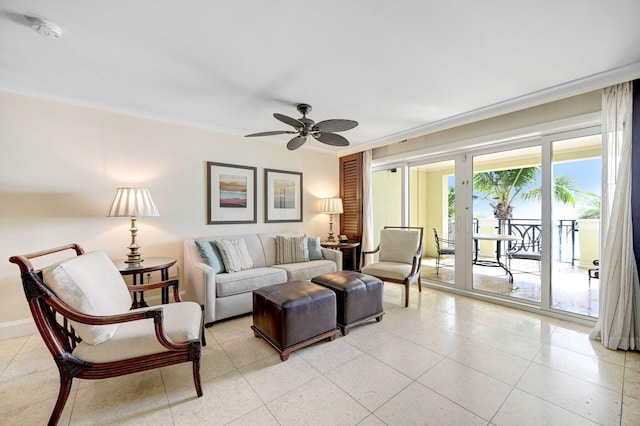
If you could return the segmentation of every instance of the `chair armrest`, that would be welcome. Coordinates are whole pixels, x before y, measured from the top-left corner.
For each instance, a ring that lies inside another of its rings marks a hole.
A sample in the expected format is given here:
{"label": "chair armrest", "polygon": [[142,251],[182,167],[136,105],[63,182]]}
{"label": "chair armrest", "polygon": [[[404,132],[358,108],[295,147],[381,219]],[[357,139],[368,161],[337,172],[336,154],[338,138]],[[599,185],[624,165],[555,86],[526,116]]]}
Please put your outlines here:
{"label": "chair armrest", "polygon": [[155,334],[158,341],[165,347],[172,350],[185,350],[189,345],[189,343],[182,343],[173,341],[166,333],[164,329],[164,323],[163,310],[162,306],[146,308],[146,309],[130,311],[126,313],[113,315],[99,316],[89,315],[76,310],[65,303],[50,293],[46,298],[47,303],[57,312],[65,318],[82,324],[95,325],[105,325],[116,324],[140,320],[153,319]]}
{"label": "chair armrest", "polygon": [[93,325],[106,325],[115,324],[145,319],[154,318],[158,315],[159,310],[161,315],[162,308],[158,307],[146,310],[131,311],[121,314],[101,316],[96,316],[83,313],[71,307],[55,296],[50,295],[46,298],[47,303],[58,313],[65,318],[82,324]]}
{"label": "chair armrest", "polygon": [[379,252],[380,248],[379,244],[374,250],[367,251],[363,250],[361,252],[361,257],[360,268],[364,267],[366,264],[366,255],[373,254]]}
{"label": "chair armrest", "polygon": [[131,292],[140,292],[147,291],[159,288],[165,288],[171,286],[173,287],[174,302],[180,302],[182,301],[181,297],[179,293],[179,280],[173,280],[162,281],[151,283],[145,284],[131,285],[127,285],[128,290]]}

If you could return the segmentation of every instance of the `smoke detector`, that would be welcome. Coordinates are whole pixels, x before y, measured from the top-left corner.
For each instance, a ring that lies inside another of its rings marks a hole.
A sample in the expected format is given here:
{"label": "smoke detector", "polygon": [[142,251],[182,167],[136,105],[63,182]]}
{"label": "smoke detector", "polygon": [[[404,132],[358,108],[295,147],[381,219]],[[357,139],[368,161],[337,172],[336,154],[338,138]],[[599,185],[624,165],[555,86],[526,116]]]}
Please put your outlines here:
{"label": "smoke detector", "polygon": [[42,35],[47,37],[51,37],[55,39],[60,39],[62,34],[62,30],[58,26],[51,22],[43,18],[35,16],[25,15],[25,17],[29,22],[32,29]]}

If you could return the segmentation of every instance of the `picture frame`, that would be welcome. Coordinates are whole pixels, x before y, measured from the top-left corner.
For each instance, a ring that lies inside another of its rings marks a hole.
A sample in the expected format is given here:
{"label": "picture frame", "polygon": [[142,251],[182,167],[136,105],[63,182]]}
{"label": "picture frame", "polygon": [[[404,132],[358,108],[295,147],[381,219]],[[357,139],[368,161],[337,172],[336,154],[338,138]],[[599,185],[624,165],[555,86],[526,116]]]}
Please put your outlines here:
{"label": "picture frame", "polygon": [[207,162],[207,224],[238,224],[257,223],[257,167],[211,162]]}
{"label": "picture frame", "polygon": [[270,169],[264,169],[264,195],[265,223],[302,222],[303,220],[302,216],[303,194],[302,188],[303,180],[303,174],[298,172]]}

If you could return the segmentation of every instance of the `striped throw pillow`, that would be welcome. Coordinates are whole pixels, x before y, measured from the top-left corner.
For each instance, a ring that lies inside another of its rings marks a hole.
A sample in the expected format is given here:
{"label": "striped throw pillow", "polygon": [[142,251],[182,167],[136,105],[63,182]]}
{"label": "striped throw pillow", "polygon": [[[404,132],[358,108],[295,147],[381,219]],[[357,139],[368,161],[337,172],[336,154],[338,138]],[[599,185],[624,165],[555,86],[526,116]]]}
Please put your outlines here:
{"label": "striped throw pillow", "polygon": [[290,237],[276,236],[276,264],[284,264],[304,262],[309,261],[309,253],[307,240],[306,236],[294,237]]}
{"label": "striped throw pillow", "polygon": [[237,240],[217,240],[216,243],[220,253],[227,272],[236,272],[253,268],[253,262],[250,256],[244,239]]}

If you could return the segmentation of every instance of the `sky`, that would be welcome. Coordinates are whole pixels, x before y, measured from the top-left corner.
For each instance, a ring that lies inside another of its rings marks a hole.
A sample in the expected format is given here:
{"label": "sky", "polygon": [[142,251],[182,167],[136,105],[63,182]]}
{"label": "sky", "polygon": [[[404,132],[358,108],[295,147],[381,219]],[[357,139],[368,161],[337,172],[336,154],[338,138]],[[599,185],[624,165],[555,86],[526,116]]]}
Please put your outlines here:
{"label": "sky", "polygon": [[[601,194],[601,158],[592,159],[561,163],[555,163],[553,167],[554,176],[566,175],[573,178],[576,186],[581,192],[592,192],[597,194]],[[539,202],[524,201],[520,199],[516,199],[513,204],[513,217],[520,219],[540,219],[541,215],[541,208]],[[564,205],[554,206],[554,219],[576,219],[580,211],[588,207],[588,204],[578,199],[575,207]],[[480,198],[484,195],[480,195],[480,197],[473,200],[473,207],[474,217],[482,218],[485,217],[493,217],[493,211],[487,200]],[[540,177],[538,177],[537,182],[526,188],[521,192],[524,192],[540,184]],[[449,186],[453,186],[454,176],[449,177]]]}

